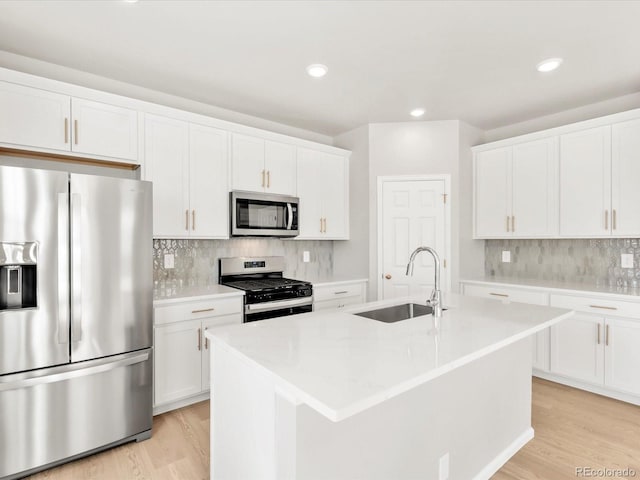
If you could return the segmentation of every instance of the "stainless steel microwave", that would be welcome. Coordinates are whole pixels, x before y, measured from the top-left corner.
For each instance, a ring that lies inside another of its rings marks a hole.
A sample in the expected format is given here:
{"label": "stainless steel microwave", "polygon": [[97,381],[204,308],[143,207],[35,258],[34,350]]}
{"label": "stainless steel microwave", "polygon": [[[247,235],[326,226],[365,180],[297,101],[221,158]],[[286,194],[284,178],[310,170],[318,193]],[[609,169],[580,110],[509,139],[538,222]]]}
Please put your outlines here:
{"label": "stainless steel microwave", "polygon": [[231,191],[230,196],[231,236],[258,236],[281,237],[296,237],[299,233],[299,198],[290,196],[241,191]]}

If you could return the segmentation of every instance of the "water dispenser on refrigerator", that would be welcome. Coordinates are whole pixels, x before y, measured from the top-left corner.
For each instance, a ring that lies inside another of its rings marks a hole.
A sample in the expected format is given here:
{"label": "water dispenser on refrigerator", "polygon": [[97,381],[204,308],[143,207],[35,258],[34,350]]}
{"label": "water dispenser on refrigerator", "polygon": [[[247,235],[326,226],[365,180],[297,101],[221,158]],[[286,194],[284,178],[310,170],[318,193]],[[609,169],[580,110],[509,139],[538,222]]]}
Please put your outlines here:
{"label": "water dispenser on refrigerator", "polygon": [[0,310],[24,309],[37,307],[37,243],[33,242],[19,243],[12,243],[0,242]]}

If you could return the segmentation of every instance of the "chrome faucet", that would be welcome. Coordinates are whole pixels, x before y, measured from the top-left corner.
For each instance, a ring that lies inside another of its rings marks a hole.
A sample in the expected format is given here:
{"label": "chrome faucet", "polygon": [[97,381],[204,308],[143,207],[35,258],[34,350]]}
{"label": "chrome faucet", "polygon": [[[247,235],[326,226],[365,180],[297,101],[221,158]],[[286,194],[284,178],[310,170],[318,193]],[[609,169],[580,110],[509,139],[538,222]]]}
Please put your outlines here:
{"label": "chrome faucet", "polygon": [[432,247],[422,246],[412,252],[407,266],[406,273],[407,277],[413,275],[414,262],[415,258],[420,252],[427,251],[433,256],[435,265],[434,268],[435,273],[434,284],[434,288],[429,299],[427,301],[427,305],[432,306],[432,313],[434,317],[439,318],[442,316],[442,299],[440,287],[440,260],[438,254]]}

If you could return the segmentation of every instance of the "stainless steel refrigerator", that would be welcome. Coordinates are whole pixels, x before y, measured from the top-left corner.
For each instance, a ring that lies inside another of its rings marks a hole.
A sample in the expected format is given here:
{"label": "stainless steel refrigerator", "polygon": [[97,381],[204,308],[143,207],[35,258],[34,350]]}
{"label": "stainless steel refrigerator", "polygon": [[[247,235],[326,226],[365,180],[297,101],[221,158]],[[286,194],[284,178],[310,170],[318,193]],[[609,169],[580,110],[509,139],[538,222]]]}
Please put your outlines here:
{"label": "stainless steel refrigerator", "polygon": [[0,478],[12,478],[120,443],[150,438],[152,421],[152,188],[149,182],[12,167],[0,167]]}

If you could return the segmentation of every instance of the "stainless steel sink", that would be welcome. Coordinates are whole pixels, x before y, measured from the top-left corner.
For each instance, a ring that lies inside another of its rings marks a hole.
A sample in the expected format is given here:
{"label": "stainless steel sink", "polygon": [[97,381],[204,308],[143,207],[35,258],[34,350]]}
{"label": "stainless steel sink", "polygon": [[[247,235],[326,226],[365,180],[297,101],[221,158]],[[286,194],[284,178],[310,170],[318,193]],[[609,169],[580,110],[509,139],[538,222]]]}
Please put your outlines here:
{"label": "stainless steel sink", "polygon": [[375,320],[387,323],[391,323],[425,315],[430,315],[432,312],[432,307],[430,306],[412,303],[408,303],[361,312],[354,315],[356,315]]}

